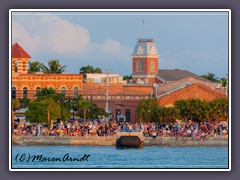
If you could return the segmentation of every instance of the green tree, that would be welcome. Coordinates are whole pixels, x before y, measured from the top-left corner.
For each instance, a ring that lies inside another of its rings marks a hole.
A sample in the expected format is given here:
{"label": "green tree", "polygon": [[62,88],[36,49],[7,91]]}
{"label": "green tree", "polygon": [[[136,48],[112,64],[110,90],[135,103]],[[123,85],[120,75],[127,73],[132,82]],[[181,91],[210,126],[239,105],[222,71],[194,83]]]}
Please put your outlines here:
{"label": "green tree", "polygon": [[29,98],[20,98],[18,99],[20,103],[20,105],[21,105],[25,108],[27,108],[29,104],[30,100]]}
{"label": "green tree", "polygon": [[78,114],[81,118],[82,116],[84,120],[84,124],[85,124],[87,115],[87,112],[90,112],[90,110],[93,106],[94,108],[94,103],[90,101],[83,99],[81,99],[77,101],[78,113]]}
{"label": "green tree", "polygon": [[36,98],[37,99],[35,100],[40,101],[44,99],[47,99],[51,97],[52,98],[57,102],[59,102],[63,95],[60,93],[56,93],[56,91],[51,87],[49,88],[45,88],[41,89],[38,93],[37,91]]}
{"label": "green tree", "polygon": [[217,79],[220,79],[216,77],[215,74],[211,73],[208,73],[200,76],[211,81],[216,83],[220,80]]}
{"label": "green tree", "polygon": [[141,123],[142,122],[146,122],[157,121],[156,117],[157,117],[158,104],[157,103],[156,99],[142,99],[139,103],[137,107],[137,115]]}
{"label": "green tree", "polygon": [[188,99],[186,100],[179,100],[175,102],[175,106],[177,107],[182,118],[186,119],[190,119],[196,121],[205,121],[203,120],[210,117],[210,106],[208,102],[204,100],[196,99]]}
{"label": "green tree", "polygon": [[13,109],[16,108],[18,108],[20,105],[19,100],[13,99],[12,98],[11,105],[11,113],[12,119],[11,117],[12,121],[12,133],[14,129],[14,113]]}
{"label": "green tree", "polygon": [[131,74],[130,76],[123,76],[123,80],[131,80],[132,78]]}
{"label": "green tree", "polygon": [[223,77],[222,79],[221,77],[221,83],[223,87],[226,87],[228,82],[227,83],[227,78]]}
{"label": "green tree", "polygon": [[213,121],[214,119],[223,120],[227,121],[228,119],[228,113],[229,115],[228,106],[229,108],[228,103],[228,99],[224,98],[219,98],[212,100],[210,103],[211,110],[210,113],[211,118],[212,116]]}
{"label": "green tree", "polygon": [[49,126],[49,120],[52,119],[56,119],[60,117],[60,105],[51,97],[47,99],[43,99],[39,101],[33,101],[29,103],[29,106],[27,111],[25,113],[27,121],[28,120],[31,122],[36,122],[47,123]]}
{"label": "green tree", "polygon": [[160,106],[159,105],[157,113],[157,117],[160,122],[167,122],[165,123],[176,122],[174,121],[178,118],[180,118],[180,116],[178,110],[174,105],[174,107],[170,107]]}
{"label": "green tree", "polygon": [[42,64],[41,63],[41,68],[44,73],[53,74],[60,74],[64,72],[66,67],[65,64],[63,67],[59,62],[59,60],[49,60],[48,63],[48,67]]}
{"label": "green tree", "polygon": [[97,119],[99,115],[100,116],[103,116],[108,117],[109,115],[105,110],[105,109],[99,107],[98,108],[96,104],[92,104],[94,105],[88,110],[90,111],[87,111],[87,118],[93,119]]}
{"label": "green tree", "polygon": [[42,63],[41,65],[41,63],[37,61],[32,61],[34,62],[29,62],[29,67],[30,65],[28,72],[31,73],[36,72],[40,72],[41,70]]}
{"label": "green tree", "polygon": [[82,66],[79,71],[80,71],[80,74],[83,74],[83,77],[86,78],[86,73],[97,73],[101,74],[102,73],[102,69],[99,67],[95,68],[91,65],[86,65],[88,66]]}

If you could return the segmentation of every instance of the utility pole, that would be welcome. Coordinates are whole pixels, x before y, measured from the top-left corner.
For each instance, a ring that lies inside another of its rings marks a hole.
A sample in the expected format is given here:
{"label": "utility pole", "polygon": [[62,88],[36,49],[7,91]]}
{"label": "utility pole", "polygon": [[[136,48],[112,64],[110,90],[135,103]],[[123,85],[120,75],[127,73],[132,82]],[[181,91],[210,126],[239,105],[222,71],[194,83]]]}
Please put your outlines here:
{"label": "utility pole", "polygon": [[107,74],[106,79],[106,108],[105,110],[108,114],[109,109],[108,111],[109,108],[108,107],[108,93],[109,87],[108,88],[109,75],[109,69],[106,69],[106,76]]}

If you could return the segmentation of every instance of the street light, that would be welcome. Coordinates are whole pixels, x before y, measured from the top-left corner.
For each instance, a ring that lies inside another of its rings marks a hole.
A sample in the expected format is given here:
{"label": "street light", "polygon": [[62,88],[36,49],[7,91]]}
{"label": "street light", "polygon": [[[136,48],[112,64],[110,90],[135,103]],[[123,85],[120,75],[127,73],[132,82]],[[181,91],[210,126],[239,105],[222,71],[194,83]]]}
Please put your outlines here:
{"label": "street light", "polygon": [[72,106],[72,116],[74,119],[75,107],[75,101],[74,97],[71,98]]}
{"label": "street light", "polygon": [[61,113],[60,111],[61,115],[61,120],[63,120],[63,113],[62,115],[63,107],[64,97],[62,93],[59,101],[58,101],[60,104],[60,109]]}

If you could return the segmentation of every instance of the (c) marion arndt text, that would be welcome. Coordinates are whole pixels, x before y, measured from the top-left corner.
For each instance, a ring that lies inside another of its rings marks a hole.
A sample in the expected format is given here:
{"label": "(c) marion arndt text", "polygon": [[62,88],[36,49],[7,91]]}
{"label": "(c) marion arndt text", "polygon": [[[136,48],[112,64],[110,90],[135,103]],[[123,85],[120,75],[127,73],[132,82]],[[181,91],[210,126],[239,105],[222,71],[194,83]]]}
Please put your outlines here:
{"label": "(c) marion arndt text", "polygon": [[88,161],[88,158],[92,155],[86,154],[82,155],[84,156],[78,157],[71,157],[67,152],[64,156],[60,157],[49,157],[42,155],[32,155],[29,153],[18,153],[15,158],[15,161],[18,162],[79,162]]}

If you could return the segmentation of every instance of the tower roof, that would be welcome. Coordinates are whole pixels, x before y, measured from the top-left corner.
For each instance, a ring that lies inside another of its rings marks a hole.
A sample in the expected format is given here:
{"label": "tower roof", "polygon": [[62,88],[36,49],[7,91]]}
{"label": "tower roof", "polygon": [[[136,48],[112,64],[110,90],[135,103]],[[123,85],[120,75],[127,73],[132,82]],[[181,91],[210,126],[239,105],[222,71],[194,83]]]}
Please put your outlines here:
{"label": "tower roof", "polygon": [[12,47],[12,58],[31,58],[31,56],[17,43],[15,43]]}
{"label": "tower roof", "polygon": [[133,51],[133,54],[131,55],[140,55],[138,56],[147,55],[159,55],[158,52],[158,51],[155,45],[154,40],[155,39],[147,38],[142,38],[137,40],[137,43]]}

